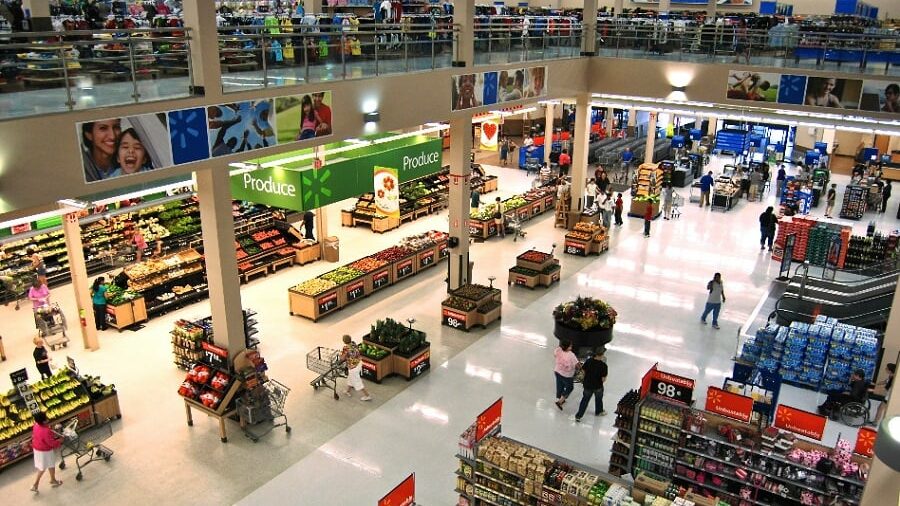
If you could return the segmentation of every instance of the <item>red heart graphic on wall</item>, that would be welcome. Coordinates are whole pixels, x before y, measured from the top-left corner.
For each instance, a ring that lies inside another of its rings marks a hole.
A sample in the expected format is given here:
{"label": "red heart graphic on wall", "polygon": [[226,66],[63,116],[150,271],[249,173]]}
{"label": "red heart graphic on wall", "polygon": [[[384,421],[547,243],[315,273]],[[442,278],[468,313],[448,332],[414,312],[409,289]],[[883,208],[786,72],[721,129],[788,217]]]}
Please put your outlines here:
{"label": "red heart graphic on wall", "polygon": [[497,124],[493,123],[484,123],[482,127],[484,133],[487,139],[490,140],[494,138],[497,132],[498,128]]}

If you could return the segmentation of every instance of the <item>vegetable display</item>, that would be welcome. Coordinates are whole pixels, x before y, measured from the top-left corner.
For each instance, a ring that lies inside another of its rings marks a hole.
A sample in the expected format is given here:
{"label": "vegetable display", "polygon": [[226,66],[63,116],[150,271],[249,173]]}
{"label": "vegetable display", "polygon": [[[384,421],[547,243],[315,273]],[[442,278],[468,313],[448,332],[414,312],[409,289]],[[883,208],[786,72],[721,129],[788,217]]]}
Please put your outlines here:
{"label": "vegetable display", "polygon": [[551,254],[546,253],[534,250],[530,250],[518,256],[519,259],[529,261],[535,263],[541,263],[553,257]]}
{"label": "vegetable display", "polygon": [[319,276],[320,279],[328,280],[338,284],[342,284],[357,278],[365,274],[365,272],[346,266],[341,266],[334,270],[326,273]]}
{"label": "vegetable display", "polygon": [[537,276],[541,273],[534,270],[516,266],[509,269],[509,271],[515,273],[520,274],[531,277]]}
{"label": "vegetable display", "polygon": [[506,211],[520,207],[521,207],[527,204],[527,201],[523,197],[519,196],[514,196],[503,202],[504,211]]}
{"label": "vegetable display", "polygon": [[358,347],[360,352],[365,356],[372,359],[376,360],[380,360],[384,358],[390,354],[390,352],[376,346],[367,344],[362,342]]}
{"label": "vegetable display", "polygon": [[617,312],[608,304],[598,299],[578,296],[575,300],[559,304],[553,311],[553,316],[556,321],[563,326],[584,331],[598,329],[610,329],[616,323]]}
{"label": "vegetable display", "polygon": [[450,308],[455,309],[466,312],[471,311],[476,308],[476,303],[470,300],[455,296],[451,296],[442,302],[442,305]]}
{"label": "vegetable display", "polygon": [[375,324],[371,325],[369,337],[370,341],[392,348],[396,346],[400,343],[402,336],[409,332],[409,328],[391,318],[387,318],[384,320],[377,320]]}
{"label": "vegetable display", "polygon": [[468,284],[460,287],[452,292],[454,296],[466,299],[477,301],[482,299],[494,293],[499,292],[499,290],[482,285],[476,284]]}
{"label": "vegetable display", "polygon": [[315,278],[301,283],[293,287],[292,290],[307,295],[317,295],[337,286],[335,282],[325,279],[319,278]]}

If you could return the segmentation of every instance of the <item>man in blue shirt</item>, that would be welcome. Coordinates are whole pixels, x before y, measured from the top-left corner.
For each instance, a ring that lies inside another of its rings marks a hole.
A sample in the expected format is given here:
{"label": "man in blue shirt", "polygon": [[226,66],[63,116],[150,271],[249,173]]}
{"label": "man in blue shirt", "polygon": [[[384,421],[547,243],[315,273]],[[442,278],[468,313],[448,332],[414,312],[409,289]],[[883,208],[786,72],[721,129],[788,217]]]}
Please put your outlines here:
{"label": "man in blue shirt", "polygon": [[712,176],[713,172],[710,171],[700,179],[701,193],[700,207],[709,206],[710,204],[710,195],[711,189],[714,183],[714,180]]}

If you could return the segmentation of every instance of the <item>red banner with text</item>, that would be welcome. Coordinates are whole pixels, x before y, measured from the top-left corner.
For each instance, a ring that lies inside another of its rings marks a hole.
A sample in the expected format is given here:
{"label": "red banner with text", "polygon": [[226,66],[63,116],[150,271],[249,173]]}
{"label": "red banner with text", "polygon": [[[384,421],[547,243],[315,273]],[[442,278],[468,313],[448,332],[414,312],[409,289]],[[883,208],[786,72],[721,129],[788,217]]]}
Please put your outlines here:
{"label": "red banner with text", "polygon": [[706,401],[705,409],[710,412],[744,422],[750,422],[753,407],[753,398],[737,394],[715,387],[710,386],[708,390]]}
{"label": "red banner with text", "polygon": [[650,387],[650,383],[653,373],[657,368],[658,364],[654,364],[648,372],[643,376],[641,384],[640,398],[642,399],[646,396],[648,392]]}
{"label": "red banner with text", "polygon": [[488,408],[478,416],[476,426],[476,442],[480,441],[486,436],[491,433],[494,429],[500,425],[502,413],[502,396]]}
{"label": "red banner with text", "polygon": [[409,506],[415,503],[415,474],[414,472],[390,492],[378,501],[378,506]]}
{"label": "red banner with text", "polygon": [[797,434],[817,440],[821,440],[823,436],[824,431],[827,421],[826,417],[788,406],[783,405],[779,405],[775,413],[774,426]]}
{"label": "red banner with text", "polygon": [[874,455],[874,445],[877,434],[877,430],[869,427],[863,427],[858,430],[858,435],[854,452],[860,455],[872,458]]}

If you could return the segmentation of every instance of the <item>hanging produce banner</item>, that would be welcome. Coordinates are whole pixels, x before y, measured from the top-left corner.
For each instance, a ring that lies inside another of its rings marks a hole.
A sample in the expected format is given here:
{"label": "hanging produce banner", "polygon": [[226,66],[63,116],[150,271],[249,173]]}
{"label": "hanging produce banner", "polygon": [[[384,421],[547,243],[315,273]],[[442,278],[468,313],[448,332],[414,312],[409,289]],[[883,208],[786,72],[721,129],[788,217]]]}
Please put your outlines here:
{"label": "hanging produce banner", "polygon": [[877,435],[877,430],[869,427],[861,427],[858,431],[857,441],[853,452],[870,458],[874,456],[874,446]]}
{"label": "hanging produce banner", "polygon": [[451,77],[451,110],[455,111],[532,98],[541,98],[547,95],[546,79],[547,75],[547,67],[541,66],[473,74],[464,74]]}
{"label": "hanging produce banner", "polygon": [[493,121],[486,121],[481,124],[480,131],[480,149],[488,151],[498,151],[499,124]]}
{"label": "hanging produce banner", "polygon": [[753,398],[733,393],[712,386],[708,388],[705,410],[730,418],[744,422],[750,422],[753,407]]}
{"label": "hanging produce banner", "polygon": [[300,211],[304,210],[301,199],[301,172],[277,167],[273,167],[237,174],[231,177],[230,182],[232,198],[286,209]]}
{"label": "hanging produce banner", "polygon": [[390,492],[378,501],[378,506],[410,506],[415,504],[415,473],[412,473],[396,487]]}
{"label": "hanging produce banner", "polygon": [[502,396],[476,418],[476,442],[480,441],[500,426],[502,414]]}
{"label": "hanging produce banner", "polygon": [[259,100],[237,102],[148,114],[103,119],[76,124],[85,181],[91,183],[208,159],[214,157],[246,152],[292,142],[328,136],[332,134],[332,94],[329,90],[314,93]]}
{"label": "hanging produce banner", "polygon": [[374,169],[374,200],[377,214],[379,214],[399,219],[400,215],[399,202],[400,204],[399,181],[399,177],[396,169],[376,166]]}
{"label": "hanging produce banner", "polygon": [[822,439],[827,421],[826,417],[785,405],[779,405],[776,410],[773,426],[790,431],[803,436],[818,440]]}

